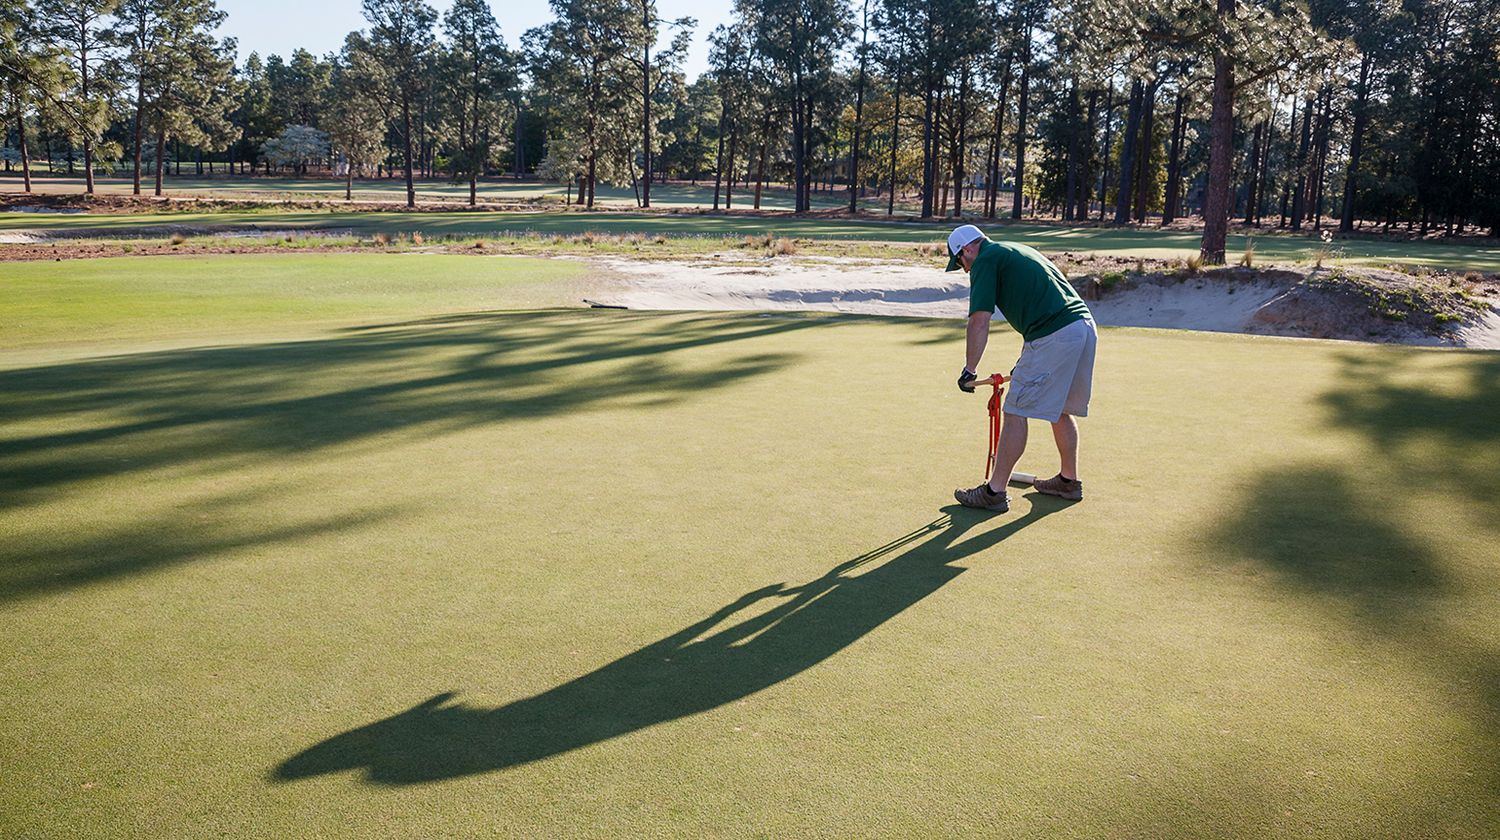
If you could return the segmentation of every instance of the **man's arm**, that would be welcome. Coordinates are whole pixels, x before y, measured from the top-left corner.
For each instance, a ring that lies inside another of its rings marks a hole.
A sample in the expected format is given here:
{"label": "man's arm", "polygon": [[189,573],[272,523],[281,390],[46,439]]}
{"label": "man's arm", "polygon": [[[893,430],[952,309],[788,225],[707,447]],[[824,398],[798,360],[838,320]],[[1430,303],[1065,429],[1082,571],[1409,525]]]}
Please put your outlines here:
{"label": "man's arm", "polygon": [[992,316],[992,312],[980,310],[970,314],[967,323],[966,348],[966,369],[977,374],[979,363],[986,347]]}

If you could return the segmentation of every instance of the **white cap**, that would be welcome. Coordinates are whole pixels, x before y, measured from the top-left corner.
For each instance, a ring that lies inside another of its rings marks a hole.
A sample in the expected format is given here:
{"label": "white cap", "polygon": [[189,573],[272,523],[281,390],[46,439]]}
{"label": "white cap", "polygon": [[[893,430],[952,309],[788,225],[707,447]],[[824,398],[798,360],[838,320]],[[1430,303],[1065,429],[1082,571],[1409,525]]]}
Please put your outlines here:
{"label": "white cap", "polygon": [[965,224],[954,229],[948,238],[948,249],[950,260],[947,269],[949,271],[957,270],[960,266],[957,262],[957,253],[964,247],[977,240],[984,238],[984,234],[975,226],[970,224]]}

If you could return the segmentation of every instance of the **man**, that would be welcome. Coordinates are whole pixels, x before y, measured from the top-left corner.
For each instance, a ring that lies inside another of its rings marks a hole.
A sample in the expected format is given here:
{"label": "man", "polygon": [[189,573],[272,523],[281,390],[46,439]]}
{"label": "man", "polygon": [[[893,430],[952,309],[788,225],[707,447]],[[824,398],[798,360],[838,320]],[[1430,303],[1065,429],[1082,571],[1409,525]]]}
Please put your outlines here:
{"label": "man", "polygon": [[1089,309],[1058,268],[1035,249],[1018,243],[991,241],[975,225],[958,226],[948,238],[949,272],[963,268],[970,276],[970,302],[967,329],[966,362],[957,382],[961,390],[972,393],[980,361],[986,346],[993,313],[998,311],[1023,338],[1023,349],[1011,375],[993,472],[988,482],[968,490],[955,490],[955,499],[966,506],[1004,512],[1008,510],[1007,481],[1027,445],[1028,417],[1050,422],[1061,462],[1058,476],[1035,481],[1037,491],[1076,501],[1083,499],[1083,485],[1078,476],[1078,429],[1074,418],[1087,415],[1098,332]]}

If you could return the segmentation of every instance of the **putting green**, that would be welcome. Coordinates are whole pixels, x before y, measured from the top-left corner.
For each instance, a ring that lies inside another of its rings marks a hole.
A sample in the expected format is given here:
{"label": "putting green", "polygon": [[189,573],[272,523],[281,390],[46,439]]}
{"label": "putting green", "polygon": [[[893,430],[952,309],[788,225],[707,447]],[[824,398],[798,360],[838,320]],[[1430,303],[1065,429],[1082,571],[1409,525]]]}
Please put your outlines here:
{"label": "putting green", "polygon": [[[953,222],[919,223],[784,217],[723,216],[698,214],[461,212],[457,213],[352,213],[262,210],[210,213],[72,215],[0,214],[0,230],[28,230],[57,235],[72,233],[112,237],[162,235],[166,229],[259,230],[264,231],[309,230],[349,231],[366,236],[382,232],[397,236],[419,231],[429,236],[488,236],[523,233],[570,236],[587,232],[681,236],[737,237],[770,232],[780,237],[941,244]],[[1076,227],[983,221],[979,223],[995,238],[1017,239],[1049,253],[1099,254],[1152,259],[1183,258],[1198,254],[1201,235],[1191,231]],[[1463,271],[1500,272],[1500,248],[1492,245],[1346,239],[1334,242],[1323,258],[1330,264],[1387,266],[1392,263]],[[1310,262],[1321,252],[1321,244],[1308,237],[1269,235],[1252,237],[1258,262]],[[1235,261],[1248,247],[1245,235],[1232,235],[1227,239],[1227,251]]]}
{"label": "putting green", "polygon": [[[951,506],[950,488],[978,480],[985,426],[983,400],[952,388],[962,334],[958,322],[783,314],[672,314],[556,309],[500,310],[534,266],[494,259],[497,289],[460,312],[446,292],[401,291],[402,318],[373,312],[358,325],[302,321],[291,302],[318,298],[317,284],[265,282],[265,320],[210,343],[192,311],[165,311],[148,339],[126,323],[108,351],[80,355],[61,319],[32,333],[24,357],[0,356],[0,800],[0,835],[21,837],[392,836],[1494,836],[1500,829],[1500,426],[1500,355],[1114,328],[1102,334],[1093,416],[1083,423],[1088,501],[1072,506],[1017,489],[1010,514],[986,516]],[[400,289],[429,274],[425,257],[391,256],[360,264],[367,282]],[[202,277],[207,311],[228,299],[253,260],[221,256]],[[77,313],[101,286],[58,275],[53,305]],[[1050,472],[1050,435],[1037,426],[1021,469]],[[110,261],[120,283],[161,284],[143,259]],[[986,367],[1003,368],[1019,343],[997,334]]]}

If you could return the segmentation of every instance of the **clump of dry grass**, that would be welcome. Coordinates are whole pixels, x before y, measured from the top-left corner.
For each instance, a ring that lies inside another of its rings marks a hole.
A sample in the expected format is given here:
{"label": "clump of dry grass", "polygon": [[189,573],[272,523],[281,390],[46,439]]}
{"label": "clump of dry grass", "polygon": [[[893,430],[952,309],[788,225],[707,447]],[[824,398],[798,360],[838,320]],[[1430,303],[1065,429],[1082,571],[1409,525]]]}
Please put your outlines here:
{"label": "clump of dry grass", "polygon": [[170,244],[174,247],[182,245],[186,242],[187,238],[183,233],[173,233],[170,238]]}
{"label": "clump of dry grass", "polygon": [[414,245],[422,245],[425,241],[423,234],[419,231],[414,231],[411,235],[411,240]]}
{"label": "clump of dry grass", "polygon": [[383,247],[388,246],[391,242],[391,238],[390,234],[383,232],[378,232],[373,235],[373,240],[375,244]]}
{"label": "clump of dry grass", "polygon": [[654,242],[659,245],[663,245],[667,244],[668,240],[667,236],[663,234],[659,234],[655,237]]}
{"label": "clump of dry grass", "polygon": [[787,256],[796,254],[798,250],[795,240],[779,239],[775,241],[771,251],[776,255]]}
{"label": "clump of dry grass", "polygon": [[1255,251],[1254,239],[1247,239],[1245,250],[1238,264],[1243,267],[1250,268],[1254,267]]}
{"label": "clump of dry grass", "polygon": [[1201,253],[1189,256],[1185,260],[1185,265],[1186,269],[1190,275],[1195,275],[1201,271],[1203,264],[1203,258]]}
{"label": "clump of dry grass", "polygon": [[1138,259],[1134,268],[1134,274],[1141,275],[1145,274],[1145,267],[1143,259]]}

